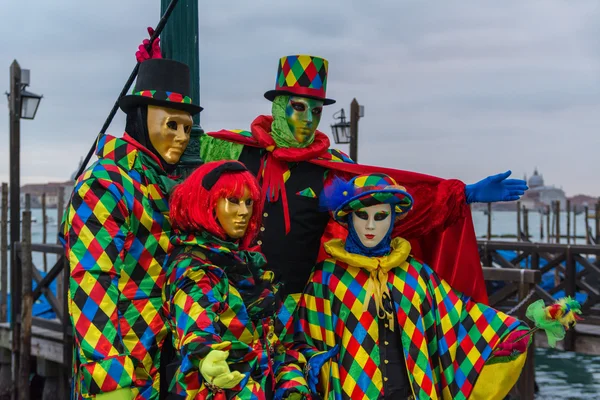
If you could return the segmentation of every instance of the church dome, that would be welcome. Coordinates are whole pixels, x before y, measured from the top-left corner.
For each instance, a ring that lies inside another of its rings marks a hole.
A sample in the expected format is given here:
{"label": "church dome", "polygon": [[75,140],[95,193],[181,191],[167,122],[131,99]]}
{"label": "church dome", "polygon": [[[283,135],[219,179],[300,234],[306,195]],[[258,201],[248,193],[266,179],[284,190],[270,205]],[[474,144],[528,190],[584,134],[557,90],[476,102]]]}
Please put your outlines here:
{"label": "church dome", "polygon": [[543,187],[544,185],[544,181],[542,175],[539,174],[537,168],[536,168],[533,175],[529,178],[528,183],[529,188]]}

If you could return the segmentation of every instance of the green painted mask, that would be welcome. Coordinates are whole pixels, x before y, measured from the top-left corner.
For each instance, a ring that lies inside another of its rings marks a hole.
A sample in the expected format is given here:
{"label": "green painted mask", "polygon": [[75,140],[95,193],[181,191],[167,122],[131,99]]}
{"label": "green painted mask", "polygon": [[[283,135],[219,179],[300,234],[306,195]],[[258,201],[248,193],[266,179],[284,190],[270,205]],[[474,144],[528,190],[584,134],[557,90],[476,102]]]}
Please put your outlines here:
{"label": "green painted mask", "polygon": [[312,139],[321,119],[323,101],[314,99],[296,96],[290,96],[286,109],[286,119],[291,132],[299,143],[305,143]]}

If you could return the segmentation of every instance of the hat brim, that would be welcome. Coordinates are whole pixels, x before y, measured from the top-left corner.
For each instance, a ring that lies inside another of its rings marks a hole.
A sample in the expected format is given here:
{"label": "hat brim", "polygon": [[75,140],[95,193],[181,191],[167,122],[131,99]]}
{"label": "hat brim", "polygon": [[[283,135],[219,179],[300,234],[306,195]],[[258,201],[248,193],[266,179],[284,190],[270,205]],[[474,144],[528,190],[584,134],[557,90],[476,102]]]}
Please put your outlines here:
{"label": "hat brim", "polygon": [[274,101],[275,97],[281,95],[285,95],[303,97],[319,100],[323,101],[323,105],[330,105],[336,103],[336,100],[332,99],[317,97],[315,96],[303,95],[289,91],[281,90],[270,90],[264,93],[264,97],[271,102]]}
{"label": "hat brim", "polygon": [[185,111],[193,115],[197,114],[203,110],[203,107],[194,104],[186,103],[179,103],[156,99],[149,97],[134,95],[125,95],[119,101],[119,106],[123,112],[127,113],[137,106],[142,105],[152,105]]}
{"label": "hat brim", "polygon": [[349,214],[360,209],[381,204],[389,204],[395,207],[397,220],[403,218],[413,205],[413,199],[411,195],[405,191],[391,186],[390,188],[363,192],[350,198],[339,206],[333,213],[333,218],[339,222],[343,222]]}

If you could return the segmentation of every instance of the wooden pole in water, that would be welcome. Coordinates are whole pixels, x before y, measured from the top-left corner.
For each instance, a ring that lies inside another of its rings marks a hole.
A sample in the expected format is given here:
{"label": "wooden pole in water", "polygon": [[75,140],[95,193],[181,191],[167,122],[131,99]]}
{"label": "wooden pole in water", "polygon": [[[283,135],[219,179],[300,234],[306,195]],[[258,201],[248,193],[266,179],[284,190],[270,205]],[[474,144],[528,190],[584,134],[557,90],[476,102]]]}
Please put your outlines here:
{"label": "wooden pole in water", "polygon": [[8,184],[3,181],[2,185],[1,221],[1,230],[0,234],[1,238],[0,249],[0,322],[8,322],[7,317],[7,305],[8,279],[8,200]]}
{"label": "wooden pole in water", "polygon": [[556,243],[560,244],[561,237],[560,220],[560,201],[556,201]]}
{"label": "wooden pole in water", "polygon": [[29,193],[26,193],[25,196],[25,210],[30,211],[31,209],[31,197]]}
{"label": "wooden pole in water", "polygon": [[530,236],[529,233],[529,225],[528,210],[524,205],[523,210],[523,220],[524,226],[525,240],[528,241]]}
{"label": "wooden pole in water", "polygon": [[[60,229],[63,216],[64,212],[64,189],[63,185],[58,187],[57,202],[57,228]],[[64,283],[63,274],[67,274],[69,273],[67,269],[68,263],[65,263],[65,267],[57,276],[56,281],[57,299],[60,304],[66,291]],[[60,241],[57,234],[56,243],[60,245]]]}
{"label": "wooden pole in water", "polygon": [[584,207],[584,219],[585,231],[585,235],[586,245],[588,245],[590,244],[589,225],[589,208],[586,204]]}
{"label": "wooden pole in water", "polygon": [[578,238],[577,231],[577,206],[575,205],[573,205],[573,238],[574,244],[577,244],[577,236]]}
{"label": "wooden pole in water", "polygon": [[[46,195],[45,191],[42,195],[41,199],[42,213],[42,226],[43,230],[42,235],[42,243],[45,244],[47,243],[47,238],[46,240],[47,232],[47,223],[48,219],[47,218],[46,199]],[[44,273],[47,273],[47,253],[43,251],[43,267]]]}
{"label": "wooden pole in water", "polygon": [[555,222],[556,218],[555,211],[555,201],[551,201],[550,209],[551,215],[551,224],[552,222],[551,229],[551,233],[552,235],[551,240],[549,237],[549,242],[554,243],[555,241]]}
{"label": "wooden pole in water", "polygon": [[599,243],[600,235],[600,200],[596,203],[595,208],[595,239],[597,244]]}
{"label": "wooden pole in water", "polygon": [[521,241],[521,202],[519,201],[517,201],[517,241]]}
{"label": "wooden pole in water", "polygon": [[[18,388],[19,400],[29,400],[29,378],[30,372],[31,348],[32,307],[33,303],[32,288],[32,266],[31,243],[31,211],[27,210],[23,212],[23,223],[22,228],[23,232],[21,252],[22,268],[21,331],[21,338],[19,372]],[[18,299],[13,299],[13,301],[18,301]]]}
{"label": "wooden pole in water", "polygon": [[544,237],[544,219],[543,212],[540,208],[540,242],[543,241]]}
{"label": "wooden pole in water", "polygon": [[[555,222],[556,220],[555,241],[556,243],[560,243],[560,203],[561,202],[557,201],[554,203],[555,207]],[[555,287],[559,285],[560,284],[560,280],[559,271],[558,267],[555,267],[554,270],[555,274],[554,278]]]}
{"label": "wooden pole in water", "polygon": [[487,203],[487,218],[488,222],[487,231],[487,239],[488,241],[491,240],[492,232],[492,210],[491,203]]}
{"label": "wooden pole in water", "polygon": [[546,219],[547,221],[546,226],[546,230],[547,236],[546,234],[547,243],[550,243],[551,227],[550,220],[551,222],[551,209],[550,205],[547,205],[546,208]]}
{"label": "wooden pole in water", "polygon": [[566,236],[567,244],[570,244],[570,234],[571,222],[570,218],[571,212],[571,204],[569,199],[567,199],[566,202]]}

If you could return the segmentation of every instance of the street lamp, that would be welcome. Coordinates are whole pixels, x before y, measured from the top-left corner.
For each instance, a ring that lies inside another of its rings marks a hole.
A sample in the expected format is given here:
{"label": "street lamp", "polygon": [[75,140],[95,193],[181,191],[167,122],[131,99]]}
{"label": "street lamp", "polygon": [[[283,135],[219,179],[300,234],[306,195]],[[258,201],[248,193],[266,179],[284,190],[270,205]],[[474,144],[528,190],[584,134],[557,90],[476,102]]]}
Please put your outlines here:
{"label": "street lamp", "polygon": [[[16,243],[20,242],[20,137],[20,119],[34,119],[42,96],[24,90],[30,83],[30,71],[21,68],[15,59],[10,67],[10,91],[8,95],[9,101],[9,145],[10,151],[9,156],[10,184],[10,239],[9,248],[11,252],[10,264],[11,288],[11,317],[12,339],[14,344],[20,340],[20,325],[16,323],[20,319],[21,309],[21,283],[22,275],[20,267],[15,256]],[[13,349],[13,365],[14,371],[19,371],[19,358]]]}
{"label": "street lamp", "polygon": [[27,119],[32,120],[34,119],[41,100],[43,96],[32,93],[23,89],[21,92],[20,117],[22,119]]}
{"label": "street lamp", "polygon": [[346,144],[350,143],[351,139],[350,130],[350,122],[346,120],[344,109],[342,109],[335,113],[334,112],[333,118],[339,120],[339,122],[331,125],[332,132],[334,137],[335,144]]}
{"label": "street lamp", "polygon": [[364,106],[359,105],[356,99],[352,100],[350,108],[350,122],[346,121],[344,109],[342,109],[334,114],[333,117],[341,122],[331,125],[331,127],[334,138],[336,144],[350,144],[350,158],[356,162],[357,162],[358,128],[358,119],[364,116]]}

